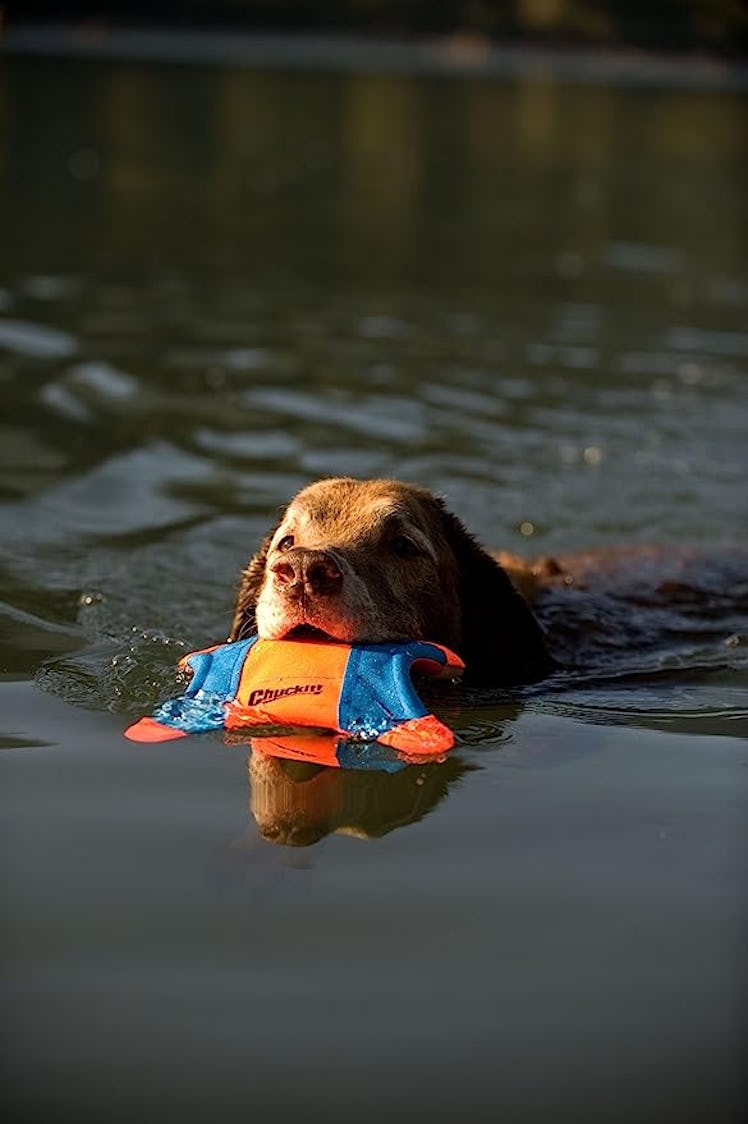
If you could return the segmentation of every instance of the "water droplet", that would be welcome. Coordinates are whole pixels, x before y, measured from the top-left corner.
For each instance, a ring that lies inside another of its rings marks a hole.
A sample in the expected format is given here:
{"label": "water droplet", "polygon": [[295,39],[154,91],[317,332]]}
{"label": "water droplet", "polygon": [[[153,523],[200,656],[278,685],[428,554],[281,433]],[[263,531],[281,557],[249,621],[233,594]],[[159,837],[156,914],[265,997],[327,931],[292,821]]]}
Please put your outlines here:
{"label": "water droplet", "polygon": [[79,604],[82,606],[89,606],[96,603],[100,603],[104,601],[104,595],[98,592],[82,592],[79,598]]}

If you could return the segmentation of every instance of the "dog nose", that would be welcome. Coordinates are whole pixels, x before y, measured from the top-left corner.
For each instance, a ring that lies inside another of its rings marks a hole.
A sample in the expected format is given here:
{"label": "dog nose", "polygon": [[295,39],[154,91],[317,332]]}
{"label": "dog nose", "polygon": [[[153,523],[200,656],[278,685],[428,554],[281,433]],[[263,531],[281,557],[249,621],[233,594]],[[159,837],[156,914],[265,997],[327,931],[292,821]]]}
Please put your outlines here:
{"label": "dog nose", "polygon": [[320,550],[310,550],[303,548],[293,548],[284,552],[283,556],[274,562],[270,568],[276,584],[291,596],[301,596],[302,592],[330,595],[339,591],[342,585],[343,575],[336,561],[330,553]]}
{"label": "dog nose", "polygon": [[342,585],[343,575],[335,559],[328,553],[324,551],[315,552],[313,557],[307,558],[305,569],[305,583],[315,592],[330,594],[337,592]]}

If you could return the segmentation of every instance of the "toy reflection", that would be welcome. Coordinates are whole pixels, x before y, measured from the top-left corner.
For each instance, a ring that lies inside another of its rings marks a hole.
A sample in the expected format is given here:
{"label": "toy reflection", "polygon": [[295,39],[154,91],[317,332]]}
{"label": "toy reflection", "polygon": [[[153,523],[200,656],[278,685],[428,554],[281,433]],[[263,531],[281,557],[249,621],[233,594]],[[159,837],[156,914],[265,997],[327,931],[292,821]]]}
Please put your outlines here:
{"label": "toy reflection", "polygon": [[453,756],[412,761],[380,743],[349,742],[332,734],[304,734],[250,739],[251,751],[248,760],[251,811],[263,839],[274,844],[306,848],[330,834],[343,834],[375,839],[421,819],[443,799],[452,783],[473,767]]}

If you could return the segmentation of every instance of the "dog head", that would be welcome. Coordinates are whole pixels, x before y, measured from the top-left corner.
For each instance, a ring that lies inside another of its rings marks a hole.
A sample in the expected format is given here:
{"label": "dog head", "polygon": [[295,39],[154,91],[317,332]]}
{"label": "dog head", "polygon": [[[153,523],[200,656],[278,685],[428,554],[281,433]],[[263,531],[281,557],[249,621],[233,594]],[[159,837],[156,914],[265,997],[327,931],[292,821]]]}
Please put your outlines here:
{"label": "dog head", "polygon": [[255,631],[263,638],[276,639],[318,635],[348,643],[416,639],[428,639],[451,647],[464,658],[472,678],[499,684],[528,681],[546,674],[551,666],[539,625],[499,564],[477,544],[454,515],[426,489],[396,481],[337,478],[318,481],[295,496],[242,575],[230,639],[239,639]]}

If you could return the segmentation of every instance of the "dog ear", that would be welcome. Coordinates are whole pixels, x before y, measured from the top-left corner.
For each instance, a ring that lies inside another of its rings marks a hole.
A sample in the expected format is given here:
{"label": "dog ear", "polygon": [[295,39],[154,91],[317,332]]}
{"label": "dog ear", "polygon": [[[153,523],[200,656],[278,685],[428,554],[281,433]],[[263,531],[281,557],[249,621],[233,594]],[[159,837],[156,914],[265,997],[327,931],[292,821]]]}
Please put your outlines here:
{"label": "dog ear", "polygon": [[248,638],[256,630],[255,609],[265,575],[267,556],[274,536],[277,530],[277,525],[265,538],[257,552],[251,558],[246,568],[242,571],[229,638],[229,642]]}
{"label": "dog ear", "polygon": [[467,676],[474,682],[498,685],[510,685],[538,681],[559,666],[548,651],[542,629],[524,598],[515,588],[504,570],[464,527],[460,520],[446,509],[440,502],[442,525],[448,543],[456,559],[459,571],[459,590],[462,613],[462,636],[458,652],[466,662]]}

